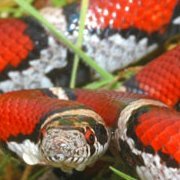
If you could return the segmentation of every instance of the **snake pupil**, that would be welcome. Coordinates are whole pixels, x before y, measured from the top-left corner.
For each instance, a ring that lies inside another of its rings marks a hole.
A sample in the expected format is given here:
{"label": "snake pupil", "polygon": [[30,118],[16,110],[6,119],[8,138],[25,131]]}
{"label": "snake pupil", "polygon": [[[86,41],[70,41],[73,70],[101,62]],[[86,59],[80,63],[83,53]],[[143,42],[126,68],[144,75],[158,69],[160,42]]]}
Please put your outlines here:
{"label": "snake pupil", "polygon": [[94,142],[94,136],[91,134],[89,138],[90,141],[93,142]]}

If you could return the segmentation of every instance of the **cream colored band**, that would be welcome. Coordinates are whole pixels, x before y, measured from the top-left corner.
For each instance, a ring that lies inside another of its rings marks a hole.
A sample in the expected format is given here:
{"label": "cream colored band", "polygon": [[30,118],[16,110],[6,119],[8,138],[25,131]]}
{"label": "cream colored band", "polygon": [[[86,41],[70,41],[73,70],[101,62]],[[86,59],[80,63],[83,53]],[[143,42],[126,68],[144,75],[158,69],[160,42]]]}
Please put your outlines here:
{"label": "cream colored band", "polygon": [[71,109],[73,110],[69,110],[62,112],[56,113],[48,117],[42,125],[41,127],[42,129],[45,125],[46,124],[51,121],[51,120],[56,118],[59,117],[66,115],[82,115],[93,118],[94,119],[98,122],[105,124],[104,123],[104,122],[100,115],[99,115],[95,112],[91,110],[87,109]]}
{"label": "cream colored band", "polygon": [[126,125],[128,121],[131,116],[133,111],[143,106],[149,105],[153,105],[162,107],[166,107],[166,105],[159,101],[147,99],[139,99],[141,100],[137,100],[132,102],[121,111],[118,122],[118,129],[119,133],[124,133],[124,129],[125,130],[127,129]]}
{"label": "cream colored band", "polygon": [[59,99],[64,100],[69,100],[69,99],[64,90],[62,89],[64,88],[58,87],[51,87],[53,88],[49,88],[51,92],[59,98]]}

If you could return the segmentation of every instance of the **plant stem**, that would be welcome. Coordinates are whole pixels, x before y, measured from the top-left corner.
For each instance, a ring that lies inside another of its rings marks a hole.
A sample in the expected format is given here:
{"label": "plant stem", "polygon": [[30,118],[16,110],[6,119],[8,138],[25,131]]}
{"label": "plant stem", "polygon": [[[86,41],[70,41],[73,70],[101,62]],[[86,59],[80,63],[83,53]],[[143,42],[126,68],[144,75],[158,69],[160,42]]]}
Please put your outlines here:
{"label": "plant stem", "polygon": [[[76,45],[77,45],[78,48],[81,48],[82,46],[83,40],[83,36],[85,25],[86,15],[88,8],[89,0],[82,0],[80,13],[79,28],[79,33]],[[79,62],[79,56],[75,54],[74,59],[72,71],[71,75],[70,88],[74,88],[75,86],[77,74]]]}
{"label": "plant stem", "polygon": [[126,180],[136,180],[136,179],[120,171],[116,169],[111,166],[109,168],[116,174],[120,177],[121,177]]}
{"label": "plant stem", "polygon": [[55,27],[51,24],[36,10],[29,4],[26,1],[22,0],[16,0],[14,1],[18,4],[25,10],[34,17],[40,22],[44,25],[52,32],[54,36],[58,38],[58,40],[59,40],[74,52],[81,58],[92,68],[101,75],[104,79],[108,79],[109,81],[113,80],[113,75],[109,73],[103,69],[98,65],[97,65],[95,61],[93,60],[88,56],[80,49],[77,47],[70,41],[64,36],[59,32],[57,31]]}

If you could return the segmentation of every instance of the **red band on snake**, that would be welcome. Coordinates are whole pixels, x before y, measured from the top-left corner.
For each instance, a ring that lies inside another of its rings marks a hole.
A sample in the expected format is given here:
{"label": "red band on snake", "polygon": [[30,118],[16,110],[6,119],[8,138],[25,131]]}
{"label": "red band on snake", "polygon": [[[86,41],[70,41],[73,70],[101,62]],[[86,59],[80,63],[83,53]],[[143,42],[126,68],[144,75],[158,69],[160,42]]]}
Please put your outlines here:
{"label": "red band on snake", "polygon": [[180,97],[180,74],[178,73],[180,69],[180,46],[177,46],[177,47],[161,56],[155,59],[129,80],[124,83],[124,87],[125,86],[127,91],[136,93],[147,94],[152,97],[160,100],[168,105],[172,107],[175,107],[178,111],[180,102],[179,103]]}

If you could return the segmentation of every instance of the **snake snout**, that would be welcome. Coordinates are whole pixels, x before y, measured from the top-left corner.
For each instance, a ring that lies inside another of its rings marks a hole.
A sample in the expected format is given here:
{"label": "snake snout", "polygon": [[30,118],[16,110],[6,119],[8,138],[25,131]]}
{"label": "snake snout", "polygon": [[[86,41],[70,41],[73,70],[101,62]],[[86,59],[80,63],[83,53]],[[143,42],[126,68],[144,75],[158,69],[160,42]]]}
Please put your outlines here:
{"label": "snake snout", "polygon": [[41,150],[41,155],[45,162],[49,164],[54,166],[59,167],[64,170],[64,167],[70,167],[74,168],[79,164],[86,158],[88,157],[88,153],[87,155],[88,150],[86,150],[86,142],[82,133],[77,130],[72,129],[66,130],[68,129],[58,128],[50,128],[44,135],[39,145]]}

